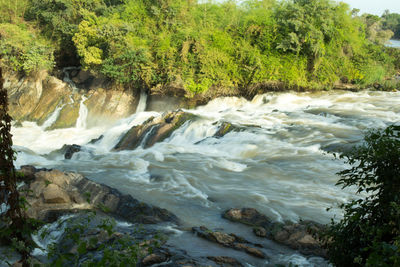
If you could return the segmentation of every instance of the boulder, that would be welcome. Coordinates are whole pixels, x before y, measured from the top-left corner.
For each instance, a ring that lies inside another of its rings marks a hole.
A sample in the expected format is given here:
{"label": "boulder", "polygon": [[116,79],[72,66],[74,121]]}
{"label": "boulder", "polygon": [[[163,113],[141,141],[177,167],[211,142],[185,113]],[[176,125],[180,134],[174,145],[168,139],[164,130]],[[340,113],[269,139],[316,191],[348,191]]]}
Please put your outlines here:
{"label": "boulder", "polygon": [[90,140],[88,144],[95,144],[102,140],[104,137],[104,135],[100,135],[98,138],[93,138],[95,139]]}
{"label": "boulder", "polygon": [[122,138],[119,142],[113,149],[117,151],[124,150],[132,150],[140,146],[147,148],[153,146],[156,142],[161,142],[171,136],[174,131],[180,127],[187,121],[194,119],[196,115],[182,111],[166,112],[160,117],[152,117],[142,124],[137,126],[132,127]]}
{"label": "boulder", "polygon": [[217,231],[212,231],[204,226],[194,227],[193,226],[192,230],[196,235],[205,239],[223,246],[237,250],[243,251],[253,256],[260,258],[266,258],[265,254],[259,249],[254,246],[260,246],[262,245],[253,244],[249,242],[243,238],[235,235],[236,234],[227,234],[223,232]]}
{"label": "boulder", "polygon": [[263,237],[267,237],[267,233],[268,234],[266,229],[263,227],[257,227],[253,228],[253,231],[256,236]]}
{"label": "boulder", "polygon": [[214,256],[209,256],[208,259],[213,261],[219,265],[219,266],[230,267],[242,267],[243,265],[237,260],[233,258],[225,256],[218,256],[212,257]]}
{"label": "boulder", "polygon": [[264,215],[258,212],[256,209],[252,208],[243,208],[241,209],[230,209],[224,212],[223,214],[223,218],[236,222],[238,222],[255,227],[260,227],[269,228],[272,222]]}
{"label": "boulder", "polygon": [[96,210],[108,213],[113,216],[133,223],[152,224],[163,222],[172,222],[178,224],[179,222],[177,217],[169,211],[141,202],[128,195],[124,195],[117,190],[105,185],[99,184],[92,181],[77,173],[62,172],[58,170],[37,170],[28,166],[24,166],[19,172],[35,177],[25,181],[25,196],[31,208],[26,212],[29,217],[47,221],[54,221],[61,215],[68,213],[74,213],[81,210]]}
{"label": "boulder", "polygon": [[219,138],[223,137],[224,136],[228,133],[236,129],[237,129],[237,127],[232,125],[231,123],[227,122],[223,122],[214,135],[214,137]]}
{"label": "boulder", "polygon": [[69,197],[65,191],[57,185],[55,184],[50,184],[43,189],[43,194],[44,202],[48,204],[54,203],[55,204],[59,204],[66,203],[70,202]]}
{"label": "boulder", "polygon": [[74,153],[81,151],[82,146],[74,144],[72,145],[64,145],[61,149],[64,153],[64,158],[67,159],[71,159]]}
{"label": "boulder", "polygon": [[10,114],[15,121],[34,121],[41,125],[46,121],[57,108],[62,106],[57,119],[52,125],[47,128],[49,130],[61,128],[74,127],[79,116],[80,103],[82,98],[82,94],[88,95],[88,99],[84,102],[88,109],[88,121],[90,126],[107,123],[111,123],[118,119],[126,117],[134,112],[138,99],[133,93],[118,85],[112,83],[103,77],[98,77],[82,70],[71,74],[80,87],[84,89],[79,92],[71,87],[67,82],[50,75],[46,71],[42,71],[30,76],[23,76],[16,72],[11,71],[7,71],[4,75],[5,80],[4,87],[8,92],[10,108]]}
{"label": "boulder", "polygon": [[237,222],[254,227],[253,230],[254,234],[260,237],[265,237],[273,240],[280,244],[285,245],[302,253],[308,255],[314,255],[324,257],[326,257],[326,251],[322,248],[322,244],[318,238],[318,234],[324,227],[323,225],[310,221],[301,221],[297,223],[288,222],[282,223],[276,222],[272,222],[264,215],[260,213],[255,209],[251,208],[244,208],[240,209],[230,209],[224,212],[222,216],[227,219],[232,221]]}
{"label": "boulder", "polygon": [[323,250],[322,244],[317,235],[322,229],[324,229],[323,225],[310,221],[301,221],[297,223],[286,222],[285,224],[279,223],[275,223],[273,229],[272,227],[271,236],[272,240],[296,250],[297,250],[306,255],[314,255],[324,257],[326,257],[326,252],[324,248]]}
{"label": "boulder", "polygon": [[164,262],[167,260],[167,256],[165,254],[159,253],[153,253],[149,255],[148,255],[142,260],[142,264],[145,266],[150,266],[155,264],[159,264]]}

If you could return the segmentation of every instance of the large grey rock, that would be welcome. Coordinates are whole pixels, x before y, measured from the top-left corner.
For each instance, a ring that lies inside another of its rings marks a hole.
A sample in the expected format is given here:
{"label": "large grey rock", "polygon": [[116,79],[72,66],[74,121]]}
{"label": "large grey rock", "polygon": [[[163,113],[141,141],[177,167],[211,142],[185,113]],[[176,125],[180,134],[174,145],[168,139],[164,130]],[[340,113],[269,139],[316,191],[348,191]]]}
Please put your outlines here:
{"label": "large grey rock", "polygon": [[244,208],[240,209],[230,209],[224,212],[222,216],[227,219],[232,221],[237,222],[254,227],[253,230],[254,234],[260,237],[265,237],[287,246],[293,249],[298,250],[302,253],[308,255],[314,255],[324,257],[326,257],[326,251],[323,249],[322,244],[318,238],[318,234],[324,227],[323,225],[310,221],[301,221],[297,223],[287,222],[283,223],[273,222],[267,217],[256,210],[252,208]]}
{"label": "large grey rock", "polygon": [[142,124],[137,126],[132,127],[122,138],[119,142],[113,149],[117,151],[124,150],[132,150],[140,146],[147,148],[153,146],[156,142],[161,142],[167,138],[170,137],[173,132],[180,127],[187,121],[194,119],[196,115],[182,111],[166,112],[160,117],[152,117]]}
{"label": "large grey rock", "polygon": [[80,71],[73,79],[78,82],[83,90],[79,91],[75,90],[67,83],[53,76],[49,75],[46,71],[42,71],[30,76],[21,76],[17,72],[7,71],[4,75],[5,80],[4,87],[8,92],[10,107],[10,114],[15,121],[34,121],[41,125],[45,122],[58,107],[62,107],[57,120],[48,129],[52,129],[74,127],[79,116],[80,103],[83,93],[88,99],[84,102],[88,109],[88,126],[96,125],[100,123],[111,123],[118,119],[126,117],[134,112],[138,99],[134,93],[126,90],[122,87],[111,83],[102,77],[96,77],[84,71]]}
{"label": "large grey rock", "polygon": [[259,249],[254,247],[261,245],[256,245],[251,243],[243,238],[231,233],[232,234],[227,234],[223,232],[219,231],[212,231],[204,226],[194,227],[193,226],[192,231],[198,236],[210,241],[216,243],[225,247],[231,248],[236,250],[240,250],[246,252],[246,253],[259,258],[266,258],[266,255]]}
{"label": "large grey rock", "polygon": [[44,188],[42,194],[43,194],[44,202],[50,204],[52,203],[57,204],[67,203],[71,201],[70,200],[68,194],[59,186],[55,184],[50,184]]}
{"label": "large grey rock", "polygon": [[179,223],[178,219],[175,215],[168,211],[139,201],[128,195],[124,195],[117,190],[105,185],[99,184],[92,181],[77,173],[62,172],[58,170],[36,170],[34,167],[24,166],[20,171],[31,177],[30,179],[25,179],[26,185],[24,186],[26,190],[25,196],[30,206],[27,212],[28,216],[34,218],[47,221],[52,221],[61,215],[71,212],[76,212],[80,210],[98,210],[133,223],[137,223],[150,224],[162,222],[170,222]]}
{"label": "large grey rock", "polygon": [[269,227],[272,223],[270,219],[253,208],[243,208],[241,209],[230,209],[226,211],[223,213],[223,217],[229,220],[242,223],[247,225],[254,226]]}

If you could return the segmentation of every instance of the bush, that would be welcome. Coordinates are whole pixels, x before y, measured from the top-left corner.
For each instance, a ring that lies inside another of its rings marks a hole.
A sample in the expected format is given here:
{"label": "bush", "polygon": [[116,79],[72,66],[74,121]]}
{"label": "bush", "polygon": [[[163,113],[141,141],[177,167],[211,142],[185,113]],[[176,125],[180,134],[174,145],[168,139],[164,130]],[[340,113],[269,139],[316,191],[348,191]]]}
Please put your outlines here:
{"label": "bush", "polygon": [[344,209],[344,218],[337,223],[333,221],[324,237],[328,251],[329,258],[336,266],[399,266],[400,262],[400,126],[390,126],[384,130],[371,131],[365,138],[365,143],[351,152],[339,156],[353,167],[339,173],[342,177],[337,184],[343,187],[356,187],[358,194],[367,195],[340,206]]}
{"label": "bush", "polygon": [[0,54],[3,58],[5,65],[10,66],[13,70],[24,72],[28,74],[34,71],[45,69],[51,70],[53,68],[54,64],[53,50],[47,45],[45,41],[39,38],[32,32],[26,29],[25,25],[18,26],[14,24],[5,23],[0,25]]}

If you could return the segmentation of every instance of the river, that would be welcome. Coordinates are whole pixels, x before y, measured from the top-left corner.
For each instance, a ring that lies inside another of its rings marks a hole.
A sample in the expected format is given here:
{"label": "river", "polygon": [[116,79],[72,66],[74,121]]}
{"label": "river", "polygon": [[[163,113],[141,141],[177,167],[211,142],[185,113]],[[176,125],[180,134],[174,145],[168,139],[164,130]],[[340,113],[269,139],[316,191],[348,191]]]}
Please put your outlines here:
{"label": "river", "polygon": [[387,45],[387,46],[396,48],[400,48],[400,40],[390,40],[388,44]]}
{"label": "river", "polygon": [[[228,232],[233,231],[246,234],[247,228],[221,219],[221,212],[232,207],[253,207],[277,221],[307,219],[327,224],[334,215],[340,218],[342,212],[334,206],[355,197],[352,189],[342,190],[334,184],[339,178],[334,174],[347,166],[328,152],[348,148],[360,142],[364,133],[372,128],[383,127],[400,121],[400,92],[348,92],[334,91],[316,93],[274,93],[256,96],[252,101],[234,97],[216,99],[205,105],[186,111],[199,115],[198,119],[185,124],[175,131],[170,138],[147,149],[139,148],[132,151],[111,152],[112,148],[130,127],[140,124],[152,116],[160,116],[158,112],[141,111],[112,125],[87,128],[86,118],[87,114],[82,97],[80,116],[76,127],[47,131],[31,122],[24,122],[21,127],[13,127],[15,149],[19,151],[16,162],[17,167],[27,164],[43,167],[79,172],[96,181],[114,187],[143,201],[168,209],[177,215],[187,227],[205,225],[210,228],[222,228]],[[309,258],[270,242],[257,240],[270,246],[269,261],[252,260],[238,252],[239,256],[255,266],[289,262],[303,266],[323,266],[319,258]],[[177,234],[168,242],[184,248],[194,255],[208,255],[213,244],[194,238],[191,234],[177,230]],[[71,160],[65,160],[61,154],[45,155],[61,147],[65,144],[85,145],[83,151],[74,154]],[[212,137],[222,122],[229,122],[243,127],[242,131],[229,133],[221,138]],[[86,144],[92,139],[105,135],[97,144]],[[225,249],[214,247],[213,254]],[[333,209],[326,211],[332,205]]]}

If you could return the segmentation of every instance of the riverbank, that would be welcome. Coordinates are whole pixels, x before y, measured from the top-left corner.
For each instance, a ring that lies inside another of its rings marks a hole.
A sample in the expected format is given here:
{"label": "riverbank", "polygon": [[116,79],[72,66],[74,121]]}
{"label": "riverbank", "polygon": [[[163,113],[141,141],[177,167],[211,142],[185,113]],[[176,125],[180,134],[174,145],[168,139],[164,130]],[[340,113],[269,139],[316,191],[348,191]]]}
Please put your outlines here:
{"label": "riverbank", "polygon": [[[80,112],[87,112],[87,119],[89,126],[104,125],[112,124],[113,121],[124,118],[137,111],[161,111],[175,110],[181,108],[192,108],[206,104],[214,99],[221,97],[243,97],[250,100],[258,95],[270,92],[317,92],[322,90],[315,88],[308,88],[289,86],[282,82],[271,82],[251,86],[245,90],[216,88],[190,96],[183,88],[173,87],[157,87],[145,92],[138,92],[134,90],[128,90],[121,86],[116,85],[106,78],[96,76],[79,68],[69,67],[60,72],[58,78],[49,74],[45,71],[40,72],[33,76],[21,76],[14,72],[5,72],[5,87],[8,91],[10,102],[10,114],[19,125],[23,121],[32,121],[49,130],[76,126]],[[382,84],[372,84],[370,88],[382,90],[395,90],[400,83],[399,79],[394,78]],[[363,87],[354,84],[338,83],[330,90],[360,91]]]}

